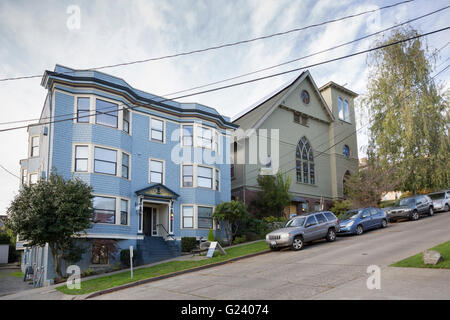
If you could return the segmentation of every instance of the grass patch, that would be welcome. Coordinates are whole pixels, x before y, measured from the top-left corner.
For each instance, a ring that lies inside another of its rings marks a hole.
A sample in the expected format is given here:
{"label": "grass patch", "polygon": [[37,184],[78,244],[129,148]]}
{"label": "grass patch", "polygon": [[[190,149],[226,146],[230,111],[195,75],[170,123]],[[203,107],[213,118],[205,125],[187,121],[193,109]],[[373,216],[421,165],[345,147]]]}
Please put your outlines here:
{"label": "grass patch", "polygon": [[443,259],[444,260],[435,265],[424,265],[422,257],[423,253],[420,253],[400,261],[395,263],[390,266],[395,267],[404,267],[427,268],[436,268],[440,269],[444,268],[446,269],[450,269],[450,241],[437,245],[429,250],[434,250],[440,253]]}
{"label": "grass patch", "polygon": [[234,258],[250,254],[264,251],[269,249],[268,245],[263,241],[247,244],[238,247],[226,249],[227,255],[217,255],[212,258],[202,260],[190,261],[172,261],[145,268],[137,269],[133,270],[133,279],[130,278],[130,271],[128,271],[84,281],[81,281],[81,289],[75,289],[71,290],[64,286],[57,287],[56,289],[65,294],[76,295],[86,294],[115,287],[129,283],[160,276],[183,270],[194,268],[210,264],[225,261]]}
{"label": "grass patch", "polygon": [[25,277],[23,276],[25,275],[21,272],[19,271],[15,272],[11,272],[10,275],[14,277],[21,278]]}

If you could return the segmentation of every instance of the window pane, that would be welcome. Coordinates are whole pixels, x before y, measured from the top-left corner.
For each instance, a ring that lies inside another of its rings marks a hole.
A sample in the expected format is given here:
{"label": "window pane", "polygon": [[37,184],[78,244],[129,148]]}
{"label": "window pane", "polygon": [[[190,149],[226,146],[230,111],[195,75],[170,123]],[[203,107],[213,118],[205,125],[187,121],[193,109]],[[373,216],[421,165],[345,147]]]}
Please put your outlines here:
{"label": "window pane", "polygon": [[310,163],[310,182],[311,184],[315,184],[315,177],[314,164],[312,163]]}
{"label": "window pane", "polygon": [[94,209],[113,210],[115,210],[115,198],[101,197],[94,197],[93,201],[93,205]]}
{"label": "window pane", "polygon": [[79,97],[77,100],[77,109],[80,110],[90,110],[90,98],[88,97]]}
{"label": "window pane", "polygon": [[96,99],[96,113],[97,111],[96,119],[96,123],[105,125],[117,128],[118,106],[117,104],[112,103],[98,99]]}
{"label": "window pane", "polygon": [[183,140],[183,146],[192,146],[193,138],[192,140],[193,132],[193,126],[182,126],[183,130],[182,134]]}
{"label": "window pane", "polygon": [[152,130],[163,131],[163,121],[155,119],[151,119],[151,126]]}
{"label": "window pane", "polygon": [[303,162],[303,181],[304,183],[308,183],[308,164],[307,162]]}
{"label": "window pane", "polygon": [[116,163],[112,163],[108,162],[100,161],[95,160],[94,165],[94,171],[98,173],[103,173],[115,175],[116,173]]}
{"label": "window pane", "polygon": [[158,131],[152,130],[151,135],[151,139],[161,141],[163,140],[162,136],[162,132]]}
{"label": "window pane", "polygon": [[186,228],[192,228],[193,226],[193,207],[183,207],[183,227]]}
{"label": "window pane", "polygon": [[184,167],[183,165],[183,175],[192,176],[193,174],[193,167],[189,165],[185,165]]}
{"label": "window pane", "polygon": [[97,223],[107,223],[114,224],[115,222],[115,211],[105,210],[94,210],[94,222]]}
{"label": "window pane", "polygon": [[76,159],[75,166],[75,171],[80,172],[87,172],[88,170],[88,160],[86,159]]}
{"label": "window pane", "polygon": [[183,186],[186,187],[192,187],[193,185],[193,177],[191,176],[187,176],[183,177]]}
{"label": "window pane", "polygon": [[37,183],[38,179],[38,175],[36,174],[31,174],[30,177],[30,183],[33,184]]}
{"label": "window pane", "polygon": [[86,146],[76,146],[76,158],[83,158],[87,159],[88,157],[88,147]]}
{"label": "window pane", "polygon": [[158,172],[162,173],[163,169],[162,171],[163,166],[162,162],[158,161],[156,161],[152,160],[151,163],[151,171]]}
{"label": "window pane", "polygon": [[344,100],[344,119],[347,121],[349,121],[349,114],[348,101],[346,100]]}
{"label": "window pane", "polygon": [[212,179],[206,178],[198,177],[197,182],[198,186],[201,187],[208,188],[212,188]]}
{"label": "window pane", "polygon": [[160,173],[151,172],[151,177],[150,175],[151,182],[158,183],[162,183],[162,174]]}
{"label": "window pane", "polygon": [[204,207],[198,207],[198,227],[201,228],[212,228],[212,208]]}
{"label": "window pane", "polygon": [[343,102],[341,98],[338,98],[338,109],[339,119],[344,119],[343,106]]}
{"label": "window pane", "polygon": [[129,165],[129,156],[128,154],[122,153],[122,164],[128,167]]}
{"label": "window pane", "polygon": [[213,169],[209,168],[198,166],[197,171],[197,175],[203,177],[212,178],[212,170]]}
{"label": "window pane", "polygon": [[126,225],[128,224],[127,217],[128,219],[128,215],[127,212],[122,212],[121,210],[121,225]]}
{"label": "window pane", "polygon": [[116,156],[117,152],[115,150],[111,150],[98,147],[95,147],[95,160],[100,160],[112,162],[116,162]]}

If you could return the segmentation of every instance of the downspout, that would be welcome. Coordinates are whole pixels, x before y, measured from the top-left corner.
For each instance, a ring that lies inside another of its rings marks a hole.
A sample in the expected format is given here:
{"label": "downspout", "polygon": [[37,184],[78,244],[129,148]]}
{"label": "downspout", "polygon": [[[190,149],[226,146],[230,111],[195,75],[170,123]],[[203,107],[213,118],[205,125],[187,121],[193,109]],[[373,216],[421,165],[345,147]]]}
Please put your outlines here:
{"label": "downspout", "polygon": [[[48,135],[48,149],[47,168],[47,172],[46,179],[48,180],[50,173],[50,155],[51,151],[49,151],[53,148],[52,133],[52,123],[53,113],[52,102],[53,104],[51,91],[52,90],[48,89],[49,99],[49,115],[50,117]],[[44,274],[43,283],[47,283],[48,262],[48,253],[49,247],[48,243],[45,244],[44,255]]]}

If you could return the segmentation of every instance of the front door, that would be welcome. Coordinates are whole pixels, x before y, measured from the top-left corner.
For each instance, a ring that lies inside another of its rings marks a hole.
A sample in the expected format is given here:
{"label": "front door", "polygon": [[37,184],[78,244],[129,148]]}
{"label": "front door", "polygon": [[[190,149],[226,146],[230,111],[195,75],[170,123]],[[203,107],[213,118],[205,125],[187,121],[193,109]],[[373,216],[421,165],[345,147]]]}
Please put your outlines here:
{"label": "front door", "polygon": [[157,228],[157,208],[155,207],[144,207],[143,214],[143,232],[145,236],[156,236],[158,235]]}

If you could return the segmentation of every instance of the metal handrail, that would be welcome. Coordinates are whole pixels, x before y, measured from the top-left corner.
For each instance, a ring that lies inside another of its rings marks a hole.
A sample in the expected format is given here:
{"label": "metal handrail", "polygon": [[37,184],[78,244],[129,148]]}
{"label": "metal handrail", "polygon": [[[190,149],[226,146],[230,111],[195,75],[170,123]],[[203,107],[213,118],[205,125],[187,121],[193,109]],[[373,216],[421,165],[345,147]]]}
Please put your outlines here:
{"label": "metal handrail", "polygon": [[176,240],[167,230],[164,226],[165,225],[159,224],[155,225],[158,226],[162,227],[165,232],[166,232],[168,236],[172,238],[174,240]]}

